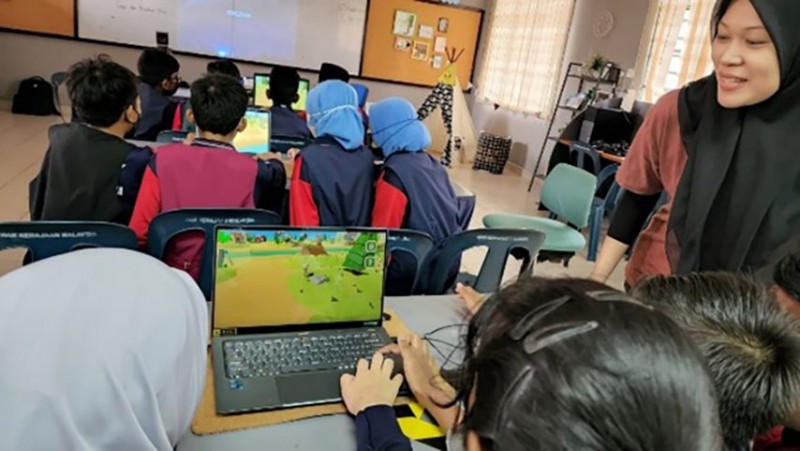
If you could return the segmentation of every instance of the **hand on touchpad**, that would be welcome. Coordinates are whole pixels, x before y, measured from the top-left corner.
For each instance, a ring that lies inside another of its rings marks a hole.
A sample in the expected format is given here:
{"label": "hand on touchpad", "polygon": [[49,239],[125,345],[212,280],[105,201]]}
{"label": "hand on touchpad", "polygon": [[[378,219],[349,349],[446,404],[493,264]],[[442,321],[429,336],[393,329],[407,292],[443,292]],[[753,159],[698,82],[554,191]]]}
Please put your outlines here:
{"label": "hand on touchpad", "polygon": [[403,374],[403,359],[400,354],[392,353],[384,353],[384,359],[393,361],[394,364],[391,376],[392,379],[398,374]]}

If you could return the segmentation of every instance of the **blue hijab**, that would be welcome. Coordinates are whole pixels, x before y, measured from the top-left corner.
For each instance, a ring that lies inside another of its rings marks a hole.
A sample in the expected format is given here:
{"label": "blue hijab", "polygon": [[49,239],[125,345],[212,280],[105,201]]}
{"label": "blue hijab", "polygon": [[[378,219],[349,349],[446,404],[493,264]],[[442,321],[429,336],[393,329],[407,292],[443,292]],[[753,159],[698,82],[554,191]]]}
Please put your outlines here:
{"label": "blue hijab", "polygon": [[364,127],[361,115],[358,109],[358,97],[356,91],[348,84],[338,80],[332,80],[321,83],[309,92],[307,102],[308,123],[316,137],[331,136],[347,150],[356,150],[362,145],[364,137]]}
{"label": "blue hijab", "polygon": [[432,142],[430,133],[427,128],[419,119],[416,111],[411,103],[402,98],[392,97],[376,103],[370,108],[370,120],[374,139],[387,157],[399,151],[416,152],[421,152],[430,147]]}

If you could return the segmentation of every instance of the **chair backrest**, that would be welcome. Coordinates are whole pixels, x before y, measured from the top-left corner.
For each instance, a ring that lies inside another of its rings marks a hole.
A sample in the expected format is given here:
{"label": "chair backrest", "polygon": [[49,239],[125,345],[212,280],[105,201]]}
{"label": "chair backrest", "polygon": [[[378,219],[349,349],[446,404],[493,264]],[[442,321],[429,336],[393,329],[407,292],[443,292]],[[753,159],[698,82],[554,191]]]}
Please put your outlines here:
{"label": "chair backrest", "polygon": [[16,248],[29,249],[28,263],[84,248],[103,247],[138,250],[138,241],[133,231],[127,227],[112,223],[98,222],[35,221],[37,222],[22,222],[0,223],[0,250]]}
{"label": "chair backrest", "polygon": [[449,238],[442,246],[435,262],[431,262],[430,275],[426,288],[426,294],[434,295],[443,294],[449,289],[447,285],[454,264],[465,251],[477,247],[487,247],[487,253],[474,286],[477,291],[483,293],[489,293],[497,291],[501,285],[506,263],[512,252],[516,250],[522,250],[527,252],[519,275],[530,273],[533,262],[545,239],[545,234],[539,231],[515,229],[480,229],[462,232]]}
{"label": "chair backrest", "polygon": [[[576,140],[571,143],[570,148],[570,154],[577,153],[577,167],[583,169],[596,175],[600,170],[601,166],[600,157],[596,150],[590,145],[584,142]],[[587,159],[593,163],[593,170],[589,170],[586,166]]]}
{"label": "chair backrest", "polygon": [[556,166],[546,178],[541,193],[541,202],[547,209],[561,219],[582,230],[587,226],[596,189],[597,177],[583,170],[563,163]]}
{"label": "chair backrest", "polygon": [[301,149],[311,143],[311,140],[306,138],[300,137],[277,135],[273,134],[270,139],[270,150],[273,152],[282,153],[286,153],[293,148]]}
{"label": "chair backrest", "polygon": [[157,135],[156,142],[160,143],[171,144],[180,143],[184,142],[187,138],[189,134],[188,132],[170,130],[166,130],[162,131]]}
{"label": "chair backrest", "polygon": [[416,261],[417,266],[413,284],[411,288],[411,293],[415,293],[422,274],[422,266],[427,263],[427,258],[434,245],[433,239],[428,234],[421,232],[409,230],[390,230],[388,237],[387,250],[387,255],[391,255],[397,252],[403,252],[413,255]]}
{"label": "chair backrest", "polygon": [[50,81],[52,86],[53,86],[55,99],[56,108],[61,112],[60,93],[60,86],[65,83],[68,77],[68,73],[63,71],[52,73]]}
{"label": "chair backrest", "polygon": [[[602,202],[604,207],[604,211],[613,211],[615,208],[617,200],[620,194],[621,187],[614,179],[609,186],[604,197],[596,196],[598,200]],[[619,169],[619,165],[613,164],[603,169],[597,177],[596,188],[595,193],[599,192],[607,183],[609,179],[613,179],[616,175]]]}
{"label": "chair backrest", "polygon": [[352,83],[351,86],[355,89],[358,96],[359,107],[364,108],[368,99],[370,90],[366,85],[358,83]]}
{"label": "chair backrest", "polygon": [[280,216],[269,211],[253,209],[186,209],[172,211],[160,214],[150,224],[148,235],[148,252],[154,257],[163,261],[167,246],[172,239],[187,232],[196,231],[204,232],[206,238],[203,247],[203,252],[199,285],[207,300],[211,300],[212,272],[215,257],[213,244],[215,228],[220,225],[271,226],[281,224]]}

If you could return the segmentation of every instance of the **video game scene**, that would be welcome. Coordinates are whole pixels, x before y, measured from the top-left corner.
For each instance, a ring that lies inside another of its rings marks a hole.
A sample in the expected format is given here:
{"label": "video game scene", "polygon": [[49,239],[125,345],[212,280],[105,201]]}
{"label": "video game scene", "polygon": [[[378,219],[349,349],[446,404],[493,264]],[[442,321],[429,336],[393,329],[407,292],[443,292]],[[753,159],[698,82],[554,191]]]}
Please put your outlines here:
{"label": "video game scene", "polygon": [[244,118],[247,120],[247,125],[244,131],[237,134],[234,140],[233,144],[237,151],[241,153],[252,154],[258,154],[270,151],[270,139],[271,115],[269,111],[262,111],[249,108]]}
{"label": "video game scene", "polygon": [[[262,108],[271,108],[273,104],[272,100],[266,95],[270,85],[270,77],[267,75],[257,74],[254,79],[254,92],[255,96],[254,101],[255,105]],[[305,111],[306,109],[307,98],[309,93],[310,87],[308,80],[302,79],[298,89],[299,100],[291,106],[294,111]]]}
{"label": "video game scene", "polygon": [[386,234],[376,232],[343,232],[294,230],[290,231],[244,230],[219,230],[217,236],[214,299],[214,329],[223,329],[339,322],[366,322],[379,320],[381,315],[384,275]]}

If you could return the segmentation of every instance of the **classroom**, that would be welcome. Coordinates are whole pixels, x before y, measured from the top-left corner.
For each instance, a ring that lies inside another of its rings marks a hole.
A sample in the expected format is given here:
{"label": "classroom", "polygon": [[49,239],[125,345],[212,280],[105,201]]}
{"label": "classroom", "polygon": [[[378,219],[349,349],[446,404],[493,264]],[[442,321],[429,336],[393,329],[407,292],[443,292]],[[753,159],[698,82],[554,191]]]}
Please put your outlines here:
{"label": "classroom", "polygon": [[0,0],[0,333],[1,450],[468,450],[789,450],[800,448],[800,162],[792,148],[800,146],[800,1],[783,0]]}

